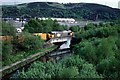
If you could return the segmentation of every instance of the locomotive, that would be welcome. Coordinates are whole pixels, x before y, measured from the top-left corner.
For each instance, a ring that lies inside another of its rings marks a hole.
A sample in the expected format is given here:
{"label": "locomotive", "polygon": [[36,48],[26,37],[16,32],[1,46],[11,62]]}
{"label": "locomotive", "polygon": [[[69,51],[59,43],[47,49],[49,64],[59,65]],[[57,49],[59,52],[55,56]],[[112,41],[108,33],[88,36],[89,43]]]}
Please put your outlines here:
{"label": "locomotive", "polygon": [[[73,37],[74,35],[74,33],[73,32],[69,30],[70,31],[54,31],[47,33],[33,33],[34,36],[40,36],[41,38],[42,39],[46,41],[50,40],[52,38],[56,38],[69,37]],[[13,40],[13,36],[0,36],[0,40],[9,41]],[[20,39],[18,40],[23,41],[24,40],[24,36],[19,36],[18,34],[17,39]]]}
{"label": "locomotive", "polygon": [[46,41],[51,39],[52,38],[56,38],[69,37],[67,36],[71,37],[69,36],[73,37],[74,35],[74,33],[73,32],[69,30],[70,31],[53,31],[49,33],[35,33],[32,35],[39,36],[42,38],[40,39],[46,40]]}

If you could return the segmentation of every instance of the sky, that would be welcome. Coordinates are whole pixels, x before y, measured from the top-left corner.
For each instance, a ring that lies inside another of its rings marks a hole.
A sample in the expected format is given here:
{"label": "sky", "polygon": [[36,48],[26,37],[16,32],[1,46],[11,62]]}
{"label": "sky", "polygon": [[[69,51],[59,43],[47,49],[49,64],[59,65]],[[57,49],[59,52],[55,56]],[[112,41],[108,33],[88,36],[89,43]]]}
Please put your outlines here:
{"label": "sky", "polygon": [[106,5],[114,8],[118,8],[118,3],[120,0],[0,0],[3,4],[7,4],[16,3],[22,3],[35,2],[53,2],[66,3],[78,3],[82,2],[87,3],[94,3]]}

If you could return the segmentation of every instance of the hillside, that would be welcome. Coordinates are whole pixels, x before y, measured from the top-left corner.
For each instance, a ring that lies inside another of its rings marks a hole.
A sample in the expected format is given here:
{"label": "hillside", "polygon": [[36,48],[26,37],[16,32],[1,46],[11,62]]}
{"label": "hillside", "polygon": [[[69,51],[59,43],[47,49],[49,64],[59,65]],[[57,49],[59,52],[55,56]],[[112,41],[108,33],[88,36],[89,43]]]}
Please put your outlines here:
{"label": "hillside", "polygon": [[19,4],[15,6],[2,6],[2,9],[3,17],[19,17],[23,15],[28,15],[32,17],[54,17],[69,18],[86,19],[92,20],[96,20],[100,19],[104,20],[108,19],[107,20],[115,19],[120,17],[120,9],[117,9],[102,5],[98,4],[86,3],[72,3],[64,4],[49,2],[32,2],[34,3],[29,3]]}

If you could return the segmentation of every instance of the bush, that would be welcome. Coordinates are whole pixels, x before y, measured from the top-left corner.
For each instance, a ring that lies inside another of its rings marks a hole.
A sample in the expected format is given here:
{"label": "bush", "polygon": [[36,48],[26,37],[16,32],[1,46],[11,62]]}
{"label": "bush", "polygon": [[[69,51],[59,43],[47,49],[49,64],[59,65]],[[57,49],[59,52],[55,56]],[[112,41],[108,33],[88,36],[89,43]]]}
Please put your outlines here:
{"label": "bush", "polygon": [[78,32],[80,28],[79,26],[72,26],[71,28],[70,26],[70,30],[74,32]]}
{"label": "bush", "polygon": [[1,23],[0,21],[0,26],[2,23],[2,36],[15,36],[16,32],[16,29],[9,23],[7,23],[3,21]]}
{"label": "bush", "polygon": [[110,39],[108,38],[106,39],[102,39],[100,43],[97,48],[97,52],[98,50],[97,55],[97,56],[99,60],[97,61],[99,61],[106,58],[113,57],[114,57],[115,53],[114,54],[113,48],[115,44],[111,44],[114,42],[110,41]]}
{"label": "bush", "polygon": [[120,65],[119,67],[120,63],[119,60],[118,60],[114,58],[108,58],[106,59],[101,60],[101,61],[96,67],[98,72],[104,75],[104,77],[110,78],[114,78],[112,77],[117,78],[119,77],[120,76],[115,73],[119,73],[120,75],[119,70],[120,72]]}
{"label": "bush", "polygon": [[12,55],[13,45],[10,43],[12,42],[4,41],[2,43],[2,59],[4,63],[3,62],[3,66],[5,64],[9,64],[10,63],[10,59],[9,56]]}
{"label": "bush", "polygon": [[36,19],[37,20],[33,19],[31,20],[26,24],[25,25],[25,30],[27,30],[31,33],[47,33],[53,31],[59,31],[66,30],[67,27],[65,26],[59,25],[57,21],[54,21],[50,19],[46,20],[42,20]]}
{"label": "bush", "polygon": [[86,41],[82,41],[82,42],[76,45],[73,49],[74,53],[81,56],[81,58],[82,58],[92,63],[95,63],[96,61],[96,51],[94,45],[91,44],[93,43]]}
{"label": "bush", "polygon": [[83,67],[81,71],[80,72],[79,78],[102,78],[102,76],[99,76],[94,66],[91,64],[85,63],[87,64],[83,64]]}
{"label": "bush", "polygon": [[51,79],[66,78],[101,78],[96,71],[95,67],[91,64],[87,63],[84,59],[83,61],[79,56],[74,56],[67,58],[58,63],[47,62],[47,63],[38,62],[34,62],[26,72],[23,69],[23,71],[19,73],[18,77],[25,78],[42,78],[46,79],[47,78]]}
{"label": "bush", "polygon": [[79,74],[78,69],[79,68],[75,67],[71,66],[73,67],[64,68],[63,67],[61,71],[59,71],[59,72],[58,75],[59,73],[59,78],[76,78]]}
{"label": "bush", "polygon": [[77,55],[73,56],[72,56],[64,60],[63,60],[62,64],[66,66],[66,67],[73,66],[77,66],[79,70],[80,71],[82,67],[82,66],[85,62],[85,60],[83,60],[79,55],[75,56]]}
{"label": "bush", "polygon": [[26,32],[22,33],[22,34],[18,36],[19,37],[15,39],[13,43],[14,45],[14,50],[19,51],[24,51],[33,50],[37,50],[41,48],[42,48],[43,40],[38,36],[34,36],[29,33]]}

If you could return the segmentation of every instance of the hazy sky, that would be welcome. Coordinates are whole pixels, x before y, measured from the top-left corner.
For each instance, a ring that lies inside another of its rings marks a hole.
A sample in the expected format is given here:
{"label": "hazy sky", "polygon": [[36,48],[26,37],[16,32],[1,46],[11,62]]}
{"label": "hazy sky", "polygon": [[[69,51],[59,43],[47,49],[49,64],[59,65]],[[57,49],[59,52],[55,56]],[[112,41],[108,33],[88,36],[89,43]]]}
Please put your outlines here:
{"label": "hazy sky", "polygon": [[4,3],[8,2],[7,3],[11,2],[9,3],[13,2],[24,3],[28,2],[26,3],[31,2],[47,2],[45,1],[49,2],[53,2],[66,3],[77,3],[81,2],[90,3],[96,3],[110,6],[116,8],[118,8],[118,3],[120,0],[0,0],[1,1]]}

